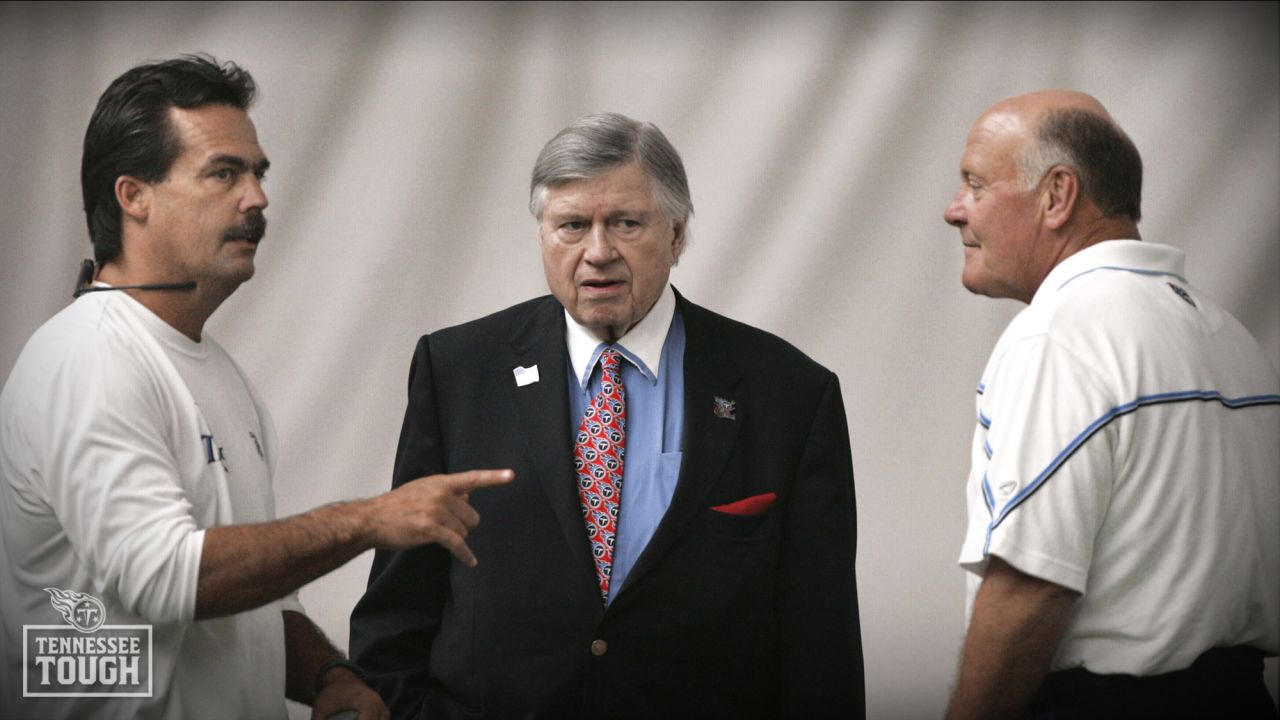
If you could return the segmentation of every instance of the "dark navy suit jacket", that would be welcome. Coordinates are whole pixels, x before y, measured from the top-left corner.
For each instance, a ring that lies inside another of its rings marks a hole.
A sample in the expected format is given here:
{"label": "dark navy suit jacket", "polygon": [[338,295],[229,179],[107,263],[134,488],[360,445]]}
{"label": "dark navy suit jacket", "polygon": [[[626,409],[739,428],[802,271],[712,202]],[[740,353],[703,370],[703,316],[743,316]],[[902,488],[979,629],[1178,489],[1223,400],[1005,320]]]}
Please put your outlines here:
{"label": "dark navy suit jacket", "polygon": [[[856,516],[848,430],[837,377],[779,338],[697,307],[676,294],[687,330],[683,461],[671,506],[609,608],[601,603],[576,490],[567,394],[564,308],[550,295],[420,339],[410,372],[408,404],[395,465],[393,486],[425,475],[481,468],[514,468],[514,483],[471,494],[482,521],[466,540],[481,562],[474,570],[459,564],[439,545],[376,554],[366,592],[351,617],[351,652],[398,718],[672,718],[864,717],[863,667],[855,576]],[[771,492],[777,499],[760,514],[736,514],[714,509]],[[517,387],[513,368],[538,365],[541,381]]]}

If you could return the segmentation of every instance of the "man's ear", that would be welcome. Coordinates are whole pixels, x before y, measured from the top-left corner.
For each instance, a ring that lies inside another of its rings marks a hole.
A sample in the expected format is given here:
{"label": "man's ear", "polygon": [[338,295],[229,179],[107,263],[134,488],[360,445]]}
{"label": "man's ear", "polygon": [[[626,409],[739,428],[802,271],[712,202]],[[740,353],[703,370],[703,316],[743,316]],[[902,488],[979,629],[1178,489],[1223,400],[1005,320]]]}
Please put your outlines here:
{"label": "man's ear", "polygon": [[116,178],[114,189],[115,198],[122,211],[122,216],[126,216],[138,222],[145,222],[149,216],[151,200],[151,185],[131,176],[123,175]]}
{"label": "man's ear", "polygon": [[672,244],[673,266],[677,264],[684,250],[686,237],[687,219],[672,224],[673,235]]}
{"label": "man's ear", "polygon": [[1045,180],[1044,194],[1042,198],[1045,226],[1051,229],[1058,230],[1068,223],[1075,212],[1080,196],[1080,183],[1076,172],[1065,166],[1055,166],[1048,173]]}

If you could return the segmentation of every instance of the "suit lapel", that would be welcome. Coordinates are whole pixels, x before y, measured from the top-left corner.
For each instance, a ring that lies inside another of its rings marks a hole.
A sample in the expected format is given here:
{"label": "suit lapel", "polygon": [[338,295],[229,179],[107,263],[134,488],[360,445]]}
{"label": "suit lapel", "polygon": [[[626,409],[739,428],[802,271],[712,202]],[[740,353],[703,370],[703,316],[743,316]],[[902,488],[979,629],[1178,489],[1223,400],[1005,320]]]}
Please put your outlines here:
{"label": "suit lapel", "polygon": [[584,574],[594,585],[595,579],[590,548],[581,514],[572,462],[573,447],[569,429],[568,414],[565,328],[562,306],[549,297],[536,311],[530,322],[512,340],[513,366],[538,367],[539,381],[518,387],[508,379],[516,419],[535,473],[554,511],[571,551],[581,562]]}
{"label": "suit lapel", "polygon": [[[717,343],[721,335],[714,326],[715,320],[707,311],[687,301],[677,291],[677,301],[685,323],[686,341],[684,364],[684,400],[683,451],[680,474],[671,503],[653,536],[628,576],[623,589],[635,583],[662,558],[697,513],[705,506],[707,495],[728,461],[741,424],[749,409],[735,391],[741,377],[737,367]],[[735,402],[733,420],[718,416],[715,411],[717,399]]]}

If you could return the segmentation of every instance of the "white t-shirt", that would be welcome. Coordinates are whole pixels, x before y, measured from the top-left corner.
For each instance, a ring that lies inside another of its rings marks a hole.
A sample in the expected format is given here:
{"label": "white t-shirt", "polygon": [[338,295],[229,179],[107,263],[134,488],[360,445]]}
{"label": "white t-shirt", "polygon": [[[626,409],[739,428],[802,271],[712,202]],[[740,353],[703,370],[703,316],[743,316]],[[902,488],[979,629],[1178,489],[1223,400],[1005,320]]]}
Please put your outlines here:
{"label": "white t-shirt", "polygon": [[1049,274],[1026,309],[1013,320],[996,345],[979,386],[971,472],[966,486],[969,526],[959,562],[969,574],[968,613],[991,553],[1021,571],[1083,593],[1051,665],[1052,671],[1082,666],[1095,673],[1157,674],[1187,667],[1199,654],[1215,646],[1250,645],[1274,656],[1280,643],[1280,379],[1256,342],[1235,319],[1183,278],[1183,253],[1170,247],[1129,240],[1100,242],[1066,259]]}
{"label": "white t-shirt", "polygon": [[[170,718],[286,717],[283,609],[301,610],[295,596],[232,616],[193,622],[197,577],[206,527],[270,521],[275,515],[271,482],[277,442],[269,414],[242,371],[210,336],[196,344],[122,292],[96,292],[81,297],[41,327],[24,348],[0,398],[0,612],[3,616],[3,664],[0,674],[0,714],[5,717]],[[103,601],[107,625],[152,625],[153,697],[23,698],[23,625],[65,625],[44,587],[88,593]]]}

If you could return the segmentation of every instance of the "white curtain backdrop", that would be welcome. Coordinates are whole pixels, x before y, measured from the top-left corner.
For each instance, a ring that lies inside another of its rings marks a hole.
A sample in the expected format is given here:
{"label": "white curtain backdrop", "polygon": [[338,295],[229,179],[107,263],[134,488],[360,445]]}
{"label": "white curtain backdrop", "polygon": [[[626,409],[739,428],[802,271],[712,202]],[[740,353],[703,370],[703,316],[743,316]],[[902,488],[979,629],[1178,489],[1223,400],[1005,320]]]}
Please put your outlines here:
{"label": "white curtain backdrop", "polygon": [[[858,566],[870,717],[937,718],[945,704],[963,633],[963,577],[955,562],[961,544],[974,386],[997,335],[1021,305],[971,296],[961,287],[959,234],[942,221],[969,126],[981,111],[1005,96],[1048,87],[1076,88],[1097,96],[1137,143],[1146,163],[1143,237],[1185,249],[1190,279],[1234,312],[1280,366],[1280,85],[1277,4],[1029,3],[787,3],[141,4],[0,5],[0,371],[6,375],[30,332],[68,302],[78,260],[90,256],[77,174],[85,126],[98,96],[115,76],[139,62],[202,50],[250,69],[262,90],[252,114],[271,162],[269,223],[256,275],[219,310],[208,328],[246,368],[274,411],[283,449],[275,488],[283,515],[388,488],[415,339],[546,292],[527,195],[531,165],[545,140],[578,116],[607,109],[656,123],[684,155],[696,208],[692,244],[672,278],[691,300],[786,338],[840,375],[850,423],[860,528]],[[325,632],[345,648],[348,612],[363,591],[368,554],[302,590],[302,599]]]}

